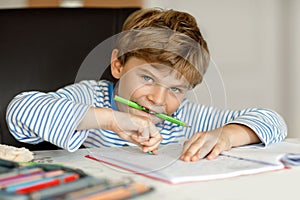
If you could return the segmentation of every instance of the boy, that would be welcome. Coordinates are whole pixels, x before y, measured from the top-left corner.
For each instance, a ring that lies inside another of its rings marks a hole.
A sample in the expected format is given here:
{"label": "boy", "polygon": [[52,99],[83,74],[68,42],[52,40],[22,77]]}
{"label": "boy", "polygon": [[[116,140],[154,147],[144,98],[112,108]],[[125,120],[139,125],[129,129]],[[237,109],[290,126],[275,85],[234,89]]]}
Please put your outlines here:
{"label": "boy", "polygon": [[[7,110],[7,121],[10,131],[19,141],[33,143],[48,141],[71,152],[76,150],[84,143],[88,147],[139,145],[144,152],[151,151],[156,154],[159,144],[164,145],[178,142],[186,138],[180,159],[187,161],[196,161],[205,157],[212,160],[223,151],[232,147],[255,143],[262,143],[266,145],[283,140],[287,134],[285,122],[277,113],[266,109],[247,109],[239,111],[221,110],[190,102],[184,98],[187,91],[201,82],[209,62],[209,51],[194,18],[187,13],[171,10],[145,9],[133,13],[124,23],[123,30],[112,53],[111,60],[111,73],[116,82],[104,81],[84,81],[61,89],[55,92],[44,93],[35,91],[20,94],[13,99]],[[135,102],[155,113],[164,113],[187,123],[191,127],[184,127],[158,118],[153,115],[129,107],[113,100],[114,94]]]}

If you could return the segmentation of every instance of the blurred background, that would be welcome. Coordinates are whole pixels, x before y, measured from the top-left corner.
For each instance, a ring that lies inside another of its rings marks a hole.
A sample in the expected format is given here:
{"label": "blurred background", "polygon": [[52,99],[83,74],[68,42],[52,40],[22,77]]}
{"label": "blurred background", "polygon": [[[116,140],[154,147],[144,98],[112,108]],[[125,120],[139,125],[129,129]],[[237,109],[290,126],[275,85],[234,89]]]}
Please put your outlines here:
{"label": "blurred background", "polygon": [[298,121],[300,110],[300,80],[300,72],[300,0],[191,0],[187,1],[177,0],[133,0],[129,1],[119,0],[6,0],[0,0],[0,9],[22,8],[35,7],[124,7],[137,6],[146,8],[151,7],[156,7],[180,10],[185,11],[193,15],[196,19],[199,25],[201,31],[208,44],[213,59],[219,71],[224,83],[227,107],[231,109],[240,109],[248,107],[263,107],[273,109],[282,115],[285,119],[288,125],[289,132],[287,137],[300,137],[300,121]]}

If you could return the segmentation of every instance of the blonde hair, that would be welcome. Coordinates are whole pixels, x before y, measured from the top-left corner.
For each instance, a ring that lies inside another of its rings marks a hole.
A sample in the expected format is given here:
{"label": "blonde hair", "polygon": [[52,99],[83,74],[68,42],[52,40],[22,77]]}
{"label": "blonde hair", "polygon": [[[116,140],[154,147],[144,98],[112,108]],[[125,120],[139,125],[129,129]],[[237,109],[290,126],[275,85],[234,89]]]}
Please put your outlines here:
{"label": "blonde hair", "polygon": [[187,13],[173,10],[151,9],[142,9],[130,15],[126,20],[123,26],[122,32],[119,37],[115,47],[119,50],[118,56],[121,63],[125,64],[129,57],[133,56],[141,58],[150,63],[157,62],[169,66],[176,70],[186,78],[192,87],[193,87],[202,82],[203,76],[209,64],[209,51],[206,42],[201,34],[194,17]]}

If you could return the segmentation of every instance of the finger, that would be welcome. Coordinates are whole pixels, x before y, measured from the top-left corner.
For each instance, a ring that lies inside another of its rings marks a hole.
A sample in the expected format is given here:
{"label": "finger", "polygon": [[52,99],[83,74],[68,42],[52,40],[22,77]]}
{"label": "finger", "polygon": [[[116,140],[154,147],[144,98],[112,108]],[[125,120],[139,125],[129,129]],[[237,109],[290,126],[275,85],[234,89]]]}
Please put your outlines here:
{"label": "finger", "polygon": [[156,155],[158,154],[158,149],[154,149],[154,150],[151,151]]}
{"label": "finger", "polygon": [[188,158],[185,158],[185,160],[191,161],[195,162],[193,161],[197,161],[201,158],[199,158],[199,153],[201,150],[200,148],[196,153]]}
{"label": "finger", "polygon": [[212,150],[207,157],[208,160],[210,160],[214,159],[219,155],[225,150],[225,144],[223,143],[220,143],[216,144],[214,148]]}
{"label": "finger", "polygon": [[182,150],[181,155],[185,154],[186,150],[187,151],[191,144],[191,141],[189,140],[184,142]]}
{"label": "finger", "polygon": [[145,125],[142,124],[141,126],[140,124],[140,128],[139,126],[137,130],[138,132],[138,136],[146,139],[147,140],[149,139],[150,135],[149,126],[144,124]]}
{"label": "finger", "polygon": [[161,135],[158,139],[156,138],[150,138],[150,140],[144,143],[144,147],[145,151],[152,151],[156,149],[157,149],[160,144],[162,140],[162,139]]}
{"label": "finger", "polygon": [[143,151],[143,152],[153,155],[157,155],[158,154],[158,150],[156,149],[155,149],[151,151]]}
{"label": "finger", "polygon": [[151,138],[161,138],[161,136],[160,132],[155,125],[151,122],[149,124],[149,134]]}
{"label": "finger", "polygon": [[187,161],[187,162],[190,161],[196,160],[200,159],[198,157],[198,153],[202,146],[202,143],[195,141],[194,143],[190,145],[189,149],[182,155],[182,160]]}
{"label": "finger", "polygon": [[211,151],[213,147],[214,146],[208,145],[210,144],[205,144],[205,146],[204,144],[198,154],[198,158],[201,159],[205,158]]}
{"label": "finger", "polygon": [[193,161],[197,161],[204,158],[209,155],[211,151],[211,147],[209,145],[205,145],[200,149],[199,150],[199,151],[192,156],[191,156],[190,160]]}
{"label": "finger", "polygon": [[183,151],[182,149],[181,155],[179,159],[183,160],[184,162],[185,160],[185,156],[186,158],[185,154],[190,146],[191,145],[191,141],[189,140],[187,141],[185,141],[183,147]]}
{"label": "finger", "polygon": [[147,140],[149,139],[148,135],[149,137],[149,130],[148,132],[147,128],[137,127],[139,128],[135,131],[134,132],[138,133],[136,134],[132,134],[136,136],[136,138],[143,140]]}
{"label": "finger", "polygon": [[162,137],[160,133],[159,132],[158,130],[156,135],[153,135],[156,137],[151,137],[149,140],[144,142],[143,145],[146,146],[152,146],[156,144],[161,142],[163,138]]}
{"label": "finger", "polygon": [[161,142],[163,138],[162,137],[162,136],[156,127],[152,124],[151,126],[151,123],[149,128],[150,132],[150,139],[147,141],[143,142],[145,143],[141,143],[145,146],[144,151],[149,152],[147,151],[151,151],[157,149],[157,148]]}
{"label": "finger", "polygon": [[182,153],[181,152],[182,155],[186,153],[186,152],[190,147],[198,138],[199,137],[198,134],[193,135],[189,140],[188,140],[184,142]]}
{"label": "finger", "polygon": [[147,140],[147,139],[141,136],[137,136],[136,134],[133,134],[130,136],[132,140],[133,140],[137,143],[142,144],[140,145],[144,145],[144,142],[148,141]]}
{"label": "finger", "polygon": [[136,134],[126,131],[122,131],[124,132],[119,132],[120,139],[121,138],[125,140],[133,143],[141,147],[143,146],[138,142],[137,142],[133,139],[132,138],[133,134],[134,135]]}
{"label": "finger", "polygon": [[[210,160],[211,159],[213,159],[219,155],[222,150],[221,151],[221,147],[220,146],[220,151],[218,152],[219,147],[218,146],[212,147],[212,146],[208,144],[204,144],[206,145],[203,145],[201,149],[199,149],[199,150],[196,154],[191,157],[191,161],[197,161],[206,157],[206,158]],[[212,157],[209,158],[209,154],[210,156],[213,152],[212,148],[215,148],[216,152],[215,153],[216,155]]]}
{"label": "finger", "polygon": [[146,121],[142,122],[144,123],[138,124],[140,125],[136,127],[137,129],[137,134],[133,134],[131,135],[132,139],[133,139],[137,142],[141,144],[142,144],[148,140],[149,140],[150,133],[149,128],[151,126],[147,125],[144,124],[150,124]]}
{"label": "finger", "polygon": [[[184,147],[182,152],[182,156],[180,158],[181,160],[188,161],[198,160],[199,151],[202,147],[204,145],[205,139],[203,138],[207,135],[204,133],[198,133],[192,137],[189,141],[185,142]],[[192,157],[195,156],[194,158]]]}
{"label": "finger", "polygon": [[199,153],[198,153],[200,148],[202,147],[199,143],[196,143],[192,144],[185,154],[184,153],[184,157],[183,160],[186,161],[192,161],[199,160]]}
{"label": "finger", "polygon": [[157,141],[150,146],[144,146],[143,149],[144,152],[154,151],[154,150],[158,149],[158,147],[160,144],[161,140],[159,140]]}

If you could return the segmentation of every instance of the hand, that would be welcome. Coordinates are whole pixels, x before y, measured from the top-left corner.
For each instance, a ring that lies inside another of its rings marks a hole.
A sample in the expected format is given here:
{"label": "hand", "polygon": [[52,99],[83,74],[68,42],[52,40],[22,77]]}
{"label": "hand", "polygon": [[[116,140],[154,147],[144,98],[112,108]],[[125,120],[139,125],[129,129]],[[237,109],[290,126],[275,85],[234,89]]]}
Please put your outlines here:
{"label": "hand", "polygon": [[128,141],[133,143],[141,147],[143,152],[147,152],[151,151],[157,155],[157,149],[159,145],[162,140],[162,137],[155,125],[151,121],[149,118],[141,116],[134,115],[127,113],[109,110],[109,114],[105,113],[102,108],[102,112],[96,112],[96,116],[99,123],[99,127],[107,129],[116,132],[119,136],[121,138]]}
{"label": "hand", "polygon": [[221,153],[226,150],[228,150],[235,146],[239,146],[247,144],[256,143],[260,141],[257,135],[249,128],[243,125],[237,124],[230,124],[225,126],[211,131],[205,132],[199,132],[194,134],[189,140],[185,142],[182,153],[180,159],[187,162],[192,161],[196,161],[205,157],[210,160],[215,158]]}
{"label": "hand", "polygon": [[199,161],[197,160],[202,159],[207,156],[207,159],[213,159],[219,155],[222,151],[230,149],[232,146],[230,141],[229,134],[225,134],[227,133],[222,130],[222,128],[220,128],[212,131],[195,133],[189,140],[184,143],[182,154],[180,158],[182,160],[187,162],[192,161]]}

